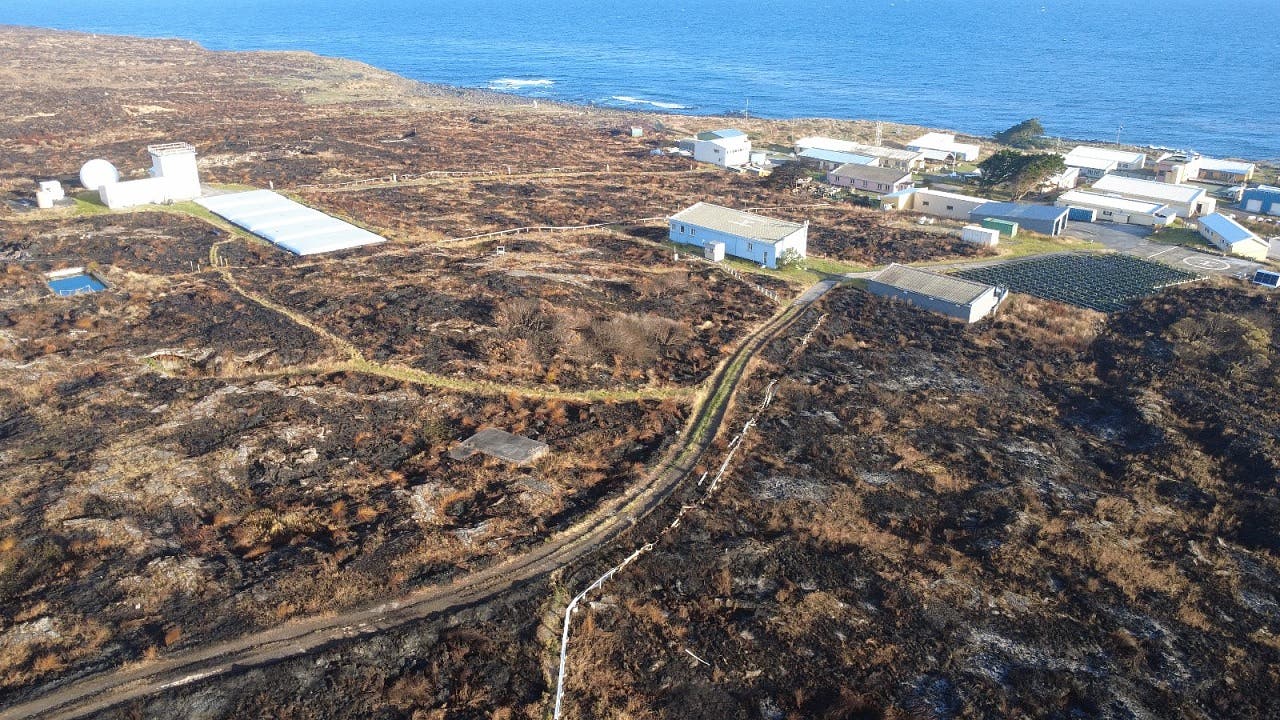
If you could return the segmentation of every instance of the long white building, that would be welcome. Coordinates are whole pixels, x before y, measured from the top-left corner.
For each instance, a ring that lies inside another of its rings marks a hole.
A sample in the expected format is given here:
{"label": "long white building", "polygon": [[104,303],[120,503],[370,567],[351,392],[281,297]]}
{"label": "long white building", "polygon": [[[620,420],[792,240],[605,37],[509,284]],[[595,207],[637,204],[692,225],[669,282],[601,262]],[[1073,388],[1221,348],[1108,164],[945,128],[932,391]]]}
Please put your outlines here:
{"label": "long white building", "polygon": [[1081,145],[1074,148],[1066,155],[1065,162],[1069,166],[1082,168],[1086,165],[1096,165],[1098,160],[1104,163],[1115,163],[1115,170],[1140,170],[1146,166],[1147,158],[1145,153],[1134,151],[1127,151]]}
{"label": "long white building", "polygon": [[1095,192],[1168,205],[1175,215],[1185,218],[1215,212],[1217,201],[1202,188],[1195,186],[1164,183],[1109,174],[1098,180],[1091,189]]}
{"label": "long white building", "polygon": [[795,146],[798,153],[808,150],[819,150],[869,156],[879,160],[878,166],[908,171],[916,170],[924,165],[924,154],[918,151],[876,146],[825,137],[811,136],[796,141]]}
{"label": "long white building", "polygon": [[980,153],[980,145],[957,142],[954,134],[930,132],[906,144],[907,149],[922,153],[925,159],[937,162],[949,162],[955,160],[970,162],[976,161]]}
{"label": "long white building", "polygon": [[771,218],[703,202],[699,202],[669,218],[669,237],[674,242],[693,245],[704,248],[711,242],[723,243],[726,254],[752,261],[769,268],[775,268],[788,250],[794,250],[798,257],[806,257],[808,222],[798,223]]}
{"label": "long white building", "polygon": [[1054,203],[1060,207],[1073,207],[1096,210],[1098,220],[1119,223],[1155,227],[1167,226],[1173,222],[1175,216],[1172,210],[1166,204],[1080,190],[1073,190],[1060,195]]}

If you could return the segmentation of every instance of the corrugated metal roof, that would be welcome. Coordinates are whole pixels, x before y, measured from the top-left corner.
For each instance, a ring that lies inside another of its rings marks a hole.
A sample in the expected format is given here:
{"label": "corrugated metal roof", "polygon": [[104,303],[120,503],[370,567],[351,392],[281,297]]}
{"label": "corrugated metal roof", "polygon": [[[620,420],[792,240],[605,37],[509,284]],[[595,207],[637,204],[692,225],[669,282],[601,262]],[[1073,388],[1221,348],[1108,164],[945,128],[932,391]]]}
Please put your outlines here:
{"label": "corrugated metal roof", "polygon": [[813,148],[802,151],[797,155],[802,158],[819,160],[832,163],[866,165],[878,161],[873,157],[851,153]]}
{"label": "corrugated metal roof", "polygon": [[1121,210],[1127,212],[1135,212],[1149,214],[1161,214],[1160,210],[1167,210],[1167,205],[1143,200],[1136,200],[1116,195],[1110,195],[1085,191],[1071,190],[1058,197],[1058,203],[1089,205]]}
{"label": "corrugated metal roof", "polygon": [[734,129],[723,129],[721,130],[708,131],[696,134],[697,139],[702,140],[729,139],[745,137],[747,133]]}
{"label": "corrugated metal roof", "polygon": [[911,179],[911,174],[902,170],[854,163],[842,165],[830,174],[836,176],[864,180],[871,182],[880,183],[890,186],[901,181]]}
{"label": "corrugated metal roof", "polygon": [[994,287],[989,285],[894,263],[879,272],[874,279],[880,283],[948,302],[963,305],[969,304]]}
{"label": "corrugated metal roof", "polygon": [[1255,234],[1228,216],[1218,213],[1214,213],[1200,217],[1199,222],[1212,231],[1227,243],[1232,244],[1259,239]]}
{"label": "corrugated metal roof", "polygon": [[921,152],[878,146],[873,146],[855,142],[816,136],[803,138],[796,142],[795,146],[800,149],[815,149],[849,153],[905,161],[915,160],[922,156]]}
{"label": "corrugated metal roof", "polygon": [[1145,162],[1146,157],[1145,153],[1133,151],[1123,151],[1082,145],[1074,148],[1067,156],[1090,157],[1114,161],[1118,163],[1132,163]]}
{"label": "corrugated metal roof", "polygon": [[319,211],[305,206],[269,190],[257,190],[246,192],[206,197],[195,200],[199,204],[236,225],[298,255],[309,255],[347,249],[385,242],[384,238]]}
{"label": "corrugated metal roof", "polygon": [[1094,190],[1116,193],[1127,196],[1160,201],[1166,203],[1191,203],[1204,195],[1205,191],[1201,188],[1195,186],[1164,183],[1109,174],[1104,176],[1092,186]]}
{"label": "corrugated metal roof", "polygon": [[1254,164],[1241,161],[1237,161],[1205,157],[1201,157],[1199,162],[1201,170],[1209,170],[1219,172],[1228,172],[1242,174],[1247,174],[1255,170],[1256,166]]}
{"label": "corrugated metal roof", "polygon": [[1019,203],[1003,202],[989,202],[976,208],[970,213],[971,217],[977,216],[1054,221],[1068,212],[1065,208],[1049,206]]}
{"label": "corrugated metal roof", "polygon": [[770,218],[746,212],[707,203],[700,202],[672,216],[670,220],[768,243],[775,243],[804,228],[805,224]]}

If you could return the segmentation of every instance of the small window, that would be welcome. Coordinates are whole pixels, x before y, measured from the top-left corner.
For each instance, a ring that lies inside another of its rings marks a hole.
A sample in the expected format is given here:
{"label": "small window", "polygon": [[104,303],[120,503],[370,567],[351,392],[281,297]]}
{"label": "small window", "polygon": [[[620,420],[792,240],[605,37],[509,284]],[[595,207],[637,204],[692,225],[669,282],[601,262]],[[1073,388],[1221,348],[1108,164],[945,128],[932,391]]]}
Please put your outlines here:
{"label": "small window", "polygon": [[696,228],[691,228],[689,234],[692,236],[696,235]]}
{"label": "small window", "polygon": [[748,251],[752,251],[753,249],[753,243],[749,242],[748,241],[747,248]]}
{"label": "small window", "polygon": [[923,201],[923,205],[925,206],[929,206],[931,202],[927,201]]}
{"label": "small window", "polygon": [[684,225],[681,225],[680,228],[680,233],[683,234],[686,232],[686,229]]}
{"label": "small window", "polygon": [[950,205],[948,205],[946,209],[949,210],[954,210],[954,206]]}

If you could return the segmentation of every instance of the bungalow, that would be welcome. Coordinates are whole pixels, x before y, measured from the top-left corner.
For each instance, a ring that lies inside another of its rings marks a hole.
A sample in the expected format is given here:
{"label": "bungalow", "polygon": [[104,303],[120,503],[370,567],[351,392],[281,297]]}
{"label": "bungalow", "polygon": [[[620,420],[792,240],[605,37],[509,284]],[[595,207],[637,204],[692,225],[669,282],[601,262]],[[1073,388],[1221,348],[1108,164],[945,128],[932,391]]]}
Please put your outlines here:
{"label": "bungalow", "polygon": [[918,307],[972,323],[982,319],[994,312],[1008,295],[1007,289],[894,263],[888,266],[866,282],[868,291],[878,296],[903,300]]}
{"label": "bungalow", "polygon": [[1070,169],[1075,169],[1081,178],[1096,180],[1118,169],[1120,163],[1114,158],[1095,156],[1086,152],[1079,152],[1087,148],[1079,147],[1064,156],[1064,163]]}
{"label": "bungalow", "polygon": [[1216,212],[1199,218],[1199,234],[1219,249],[1229,254],[1259,261],[1266,260],[1271,244],[1247,229],[1228,216]]}
{"label": "bungalow", "polygon": [[1202,188],[1190,185],[1177,185],[1110,174],[1103,177],[1094,184],[1092,189],[1096,192],[1167,205],[1178,216],[1184,218],[1211,213],[1216,210],[1216,201]]}
{"label": "bungalow", "polygon": [[828,173],[827,182],[833,185],[871,192],[880,195],[892,193],[911,187],[914,181],[910,172],[898,169],[857,164],[845,164]]}
{"label": "bungalow", "polygon": [[1178,184],[1193,180],[1200,180],[1226,184],[1245,184],[1252,178],[1256,168],[1254,164],[1240,161],[1226,160],[1202,156],[1194,153],[1173,153],[1161,157],[1157,162],[1155,167],[1157,179],[1162,182]]}
{"label": "bungalow", "polygon": [[937,162],[944,162],[961,161],[972,162],[977,160],[980,153],[980,145],[956,142],[954,135],[935,132],[930,132],[906,144],[907,149],[922,153],[926,160]]}
{"label": "bungalow", "polygon": [[770,218],[703,202],[699,202],[669,218],[669,237],[674,242],[704,247],[711,242],[723,242],[725,254],[756,262],[768,268],[775,268],[788,250],[793,250],[800,257],[807,255],[807,238],[808,222],[798,223]]}
{"label": "bungalow", "polygon": [[696,161],[710,163],[726,168],[743,166],[750,162],[751,142],[747,135],[741,131],[732,129],[725,129],[700,133],[695,138],[693,144],[693,156]]}

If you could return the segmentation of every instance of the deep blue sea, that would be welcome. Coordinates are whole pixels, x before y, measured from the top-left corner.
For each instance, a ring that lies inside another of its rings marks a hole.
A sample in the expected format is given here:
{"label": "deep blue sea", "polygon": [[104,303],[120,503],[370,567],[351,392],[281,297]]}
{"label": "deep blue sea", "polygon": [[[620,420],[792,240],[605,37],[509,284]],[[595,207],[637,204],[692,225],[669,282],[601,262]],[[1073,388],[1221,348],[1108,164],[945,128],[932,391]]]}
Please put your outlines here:
{"label": "deep blue sea", "polygon": [[746,110],[761,117],[821,116],[902,121],[987,135],[1029,117],[1040,117],[1051,135],[1151,144],[1252,159],[1280,158],[1280,0],[603,0],[0,0],[0,23],[72,29],[90,32],[193,39],[214,50],[299,49],[360,60],[418,80],[517,93],[525,96],[608,106],[707,114]]}

